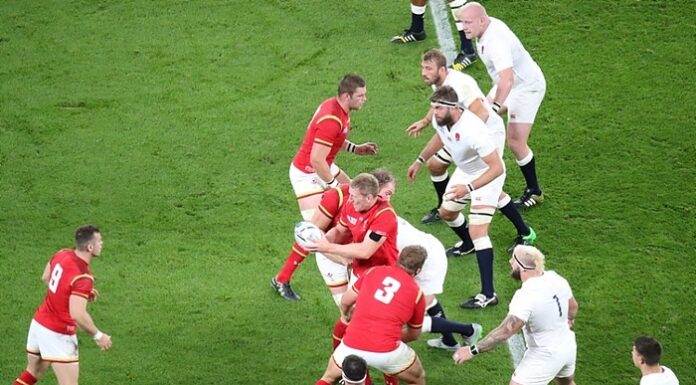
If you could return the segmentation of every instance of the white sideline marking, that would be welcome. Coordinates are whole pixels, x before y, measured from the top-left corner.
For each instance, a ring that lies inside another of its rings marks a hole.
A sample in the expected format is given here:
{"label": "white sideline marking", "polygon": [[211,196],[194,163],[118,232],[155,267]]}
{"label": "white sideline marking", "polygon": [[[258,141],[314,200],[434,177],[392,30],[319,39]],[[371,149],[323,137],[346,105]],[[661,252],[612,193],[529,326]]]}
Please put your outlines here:
{"label": "white sideline marking", "polygon": [[437,37],[440,48],[447,58],[449,63],[453,61],[459,51],[453,37],[452,29],[450,25],[449,18],[450,11],[449,7],[444,0],[431,0],[429,3],[431,12],[436,30]]}

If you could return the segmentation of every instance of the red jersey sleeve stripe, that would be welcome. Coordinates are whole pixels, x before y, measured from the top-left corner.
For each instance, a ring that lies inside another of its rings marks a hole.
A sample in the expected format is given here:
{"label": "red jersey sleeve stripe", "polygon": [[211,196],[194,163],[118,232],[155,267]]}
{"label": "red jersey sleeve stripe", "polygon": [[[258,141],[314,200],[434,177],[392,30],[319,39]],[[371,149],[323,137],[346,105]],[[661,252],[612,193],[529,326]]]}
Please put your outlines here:
{"label": "red jersey sleeve stripe", "polygon": [[333,220],[335,215],[329,212],[326,208],[321,205],[319,207],[320,212],[321,212],[330,219],[332,219]]}
{"label": "red jersey sleeve stripe", "polygon": [[393,212],[396,216],[396,214],[393,208],[389,207],[382,209],[375,214],[375,218],[385,212],[389,211]]}
{"label": "red jersey sleeve stripe", "polygon": [[339,212],[342,207],[344,203],[344,194],[342,189],[341,188],[337,188],[338,198],[338,202]]}
{"label": "red jersey sleeve stripe", "polygon": [[315,138],[314,141],[314,143],[322,145],[329,147],[332,147],[333,145],[333,143],[328,141],[317,138]]}
{"label": "red jersey sleeve stripe", "polygon": [[326,115],[322,117],[316,122],[317,125],[326,120],[329,119],[336,121],[339,125],[339,127],[343,128],[343,124],[341,120],[341,119],[334,115]]}
{"label": "red jersey sleeve stripe", "polygon": [[82,274],[74,277],[70,283],[70,287],[71,286],[78,280],[83,278],[87,278],[93,281],[94,281],[94,277],[88,274]]}
{"label": "red jersey sleeve stripe", "polygon": [[420,300],[423,294],[422,290],[419,290],[418,294],[416,298],[415,303],[418,303]]}
{"label": "red jersey sleeve stripe", "polygon": [[339,221],[340,224],[345,227],[348,227],[348,224],[345,222],[344,222],[343,218],[340,218]]}

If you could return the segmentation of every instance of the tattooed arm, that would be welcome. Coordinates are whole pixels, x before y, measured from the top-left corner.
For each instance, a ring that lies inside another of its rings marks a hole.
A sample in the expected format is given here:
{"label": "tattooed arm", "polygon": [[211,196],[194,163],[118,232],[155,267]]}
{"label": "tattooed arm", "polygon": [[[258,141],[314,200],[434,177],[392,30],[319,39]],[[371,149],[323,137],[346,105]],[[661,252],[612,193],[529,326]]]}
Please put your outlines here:
{"label": "tattooed arm", "polygon": [[506,341],[509,338],[520,331],[525,324],[526,323],[513,315],[508,314],[501,324],[475,345],[479,352],[486,352],[491,350],[501,343]]}
{"label": "tattooed arm", "polygon": [[[467,346],[458,349],[453,355],[454,362],[458,364],[472,359],[474,355],[483,352],[489,351],[521,330],[526,323],[513,315],[508,314],[501,324],[475,345],[471,347]],[[475,349],[476,353],[472,353],[472,348]]]}

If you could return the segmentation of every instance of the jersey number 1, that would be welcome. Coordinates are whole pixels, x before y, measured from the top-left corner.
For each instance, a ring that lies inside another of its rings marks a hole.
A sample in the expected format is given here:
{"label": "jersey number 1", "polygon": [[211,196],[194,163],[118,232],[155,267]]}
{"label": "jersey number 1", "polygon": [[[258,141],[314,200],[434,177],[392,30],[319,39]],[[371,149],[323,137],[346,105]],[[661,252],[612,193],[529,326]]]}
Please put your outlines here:
{"label": "jersey number 1", "polygon": [[48,285],[49,290],[53,293],[56,293],[57,288],[61,277],[63,272],[63,270],[60,264],[56,264],[52,272],[51,271],[50,279]]}
{"label": "jersey number 1", "polygon": [[561,317],[563,316],[562,312],[562,308],[558,297],[559,296],[555,295],[553,297],[555,300],[557,304],[559,313],[559,317]]}
{"label": "jersey number 1", "polygon": [[392,300],[396,292],[400,289],[401,283],[392,277],[386,276],[382,282],[383,288],[377,289],[373,297],[384,304],[389,304]]}

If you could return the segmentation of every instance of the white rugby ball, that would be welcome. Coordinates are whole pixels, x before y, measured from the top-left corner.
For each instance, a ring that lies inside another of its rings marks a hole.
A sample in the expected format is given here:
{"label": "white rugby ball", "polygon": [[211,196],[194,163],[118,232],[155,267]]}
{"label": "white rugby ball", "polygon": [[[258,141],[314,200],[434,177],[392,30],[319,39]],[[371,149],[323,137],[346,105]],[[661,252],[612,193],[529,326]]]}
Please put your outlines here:
{"label": "white rugby ball", "polygon": [[301,247],[306,248],[311,244],[312,244],[323,236],[323,231],[311,222],[307,221],[301,221],[295,225],[294,232],[295,240]]}

